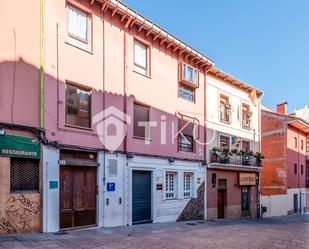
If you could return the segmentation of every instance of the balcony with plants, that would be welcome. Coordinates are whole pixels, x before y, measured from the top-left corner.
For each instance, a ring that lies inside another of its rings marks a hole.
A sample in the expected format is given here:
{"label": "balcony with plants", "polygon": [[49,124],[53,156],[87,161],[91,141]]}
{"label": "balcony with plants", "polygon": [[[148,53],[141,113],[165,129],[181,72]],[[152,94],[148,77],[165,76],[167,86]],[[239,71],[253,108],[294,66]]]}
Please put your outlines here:
{"label": "balcony with plants", "polygon": [[248,151],[239,149],[234,149],[230,150],[226,148],[213,147],[210,153],[210,163],[213,163],[231,165],[244,166],[261,167],[262,165],[262,161],[265,157],[259,152]]}

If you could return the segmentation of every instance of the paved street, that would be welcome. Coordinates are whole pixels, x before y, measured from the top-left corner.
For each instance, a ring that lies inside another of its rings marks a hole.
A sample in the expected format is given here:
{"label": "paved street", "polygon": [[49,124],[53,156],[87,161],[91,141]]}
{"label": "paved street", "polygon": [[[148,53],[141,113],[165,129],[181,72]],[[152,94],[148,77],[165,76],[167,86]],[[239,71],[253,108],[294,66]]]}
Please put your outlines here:
{"label": "paved street", "polygon": [[198,249],[235,248],[239,249],[246,248],[266,249],[285,248],[309,248],[309,216],[299,216],[298,215],[280,218],[271,218],[260,220],[235,220],[237,221],[226,220],[203,222],[194,222],[140,225],[132,227],[128,227],[101,229],[92,229],[80,231],[75,231],[62,234],[34,234],[28,235],[6,236],[0,237],[0,248],[75,248],[97,248],[124,249],[129,248],[140,249],[144,248],[151,249],[161,248],[180,249],[187,249],[191,248]]}

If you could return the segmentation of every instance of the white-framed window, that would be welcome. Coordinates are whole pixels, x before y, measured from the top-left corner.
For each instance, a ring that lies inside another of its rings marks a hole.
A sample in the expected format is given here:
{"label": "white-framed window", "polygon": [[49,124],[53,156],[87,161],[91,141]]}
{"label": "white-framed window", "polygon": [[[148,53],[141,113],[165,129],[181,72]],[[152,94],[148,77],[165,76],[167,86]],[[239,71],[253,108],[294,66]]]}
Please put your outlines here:
{"label": "white-framed window", "polygon": [[88,14],[74,7],[69,5],[68,8],[68,39],[69,43],[87,50],[89,43],[89,18]]}
{"label": "white-framed window", "polygon": [[246,129],[251,129],[252,121],[252,110],[251,112],[250,107],[248,104],[244,104],[243,102],[242,107],[242,127]]}
{"label": "white-framed window", "polygon": [[149,75],[150,64],[149,59],[149,46],[146,45],[137,40],[134,40],[134,70],[137,72],[145,75]]}
{"label": "white-framed window", "polygon": [[184,198],[189,198],[193,197],[193,173],[188,172],[184,172],[183,177],[183,194]]}
{"label": "white-framed window", "polygon": [[221,135],[220,134],[219,147],[219,148],[226,151],[230,151],[231,145],[231,138],[229,136]]}
{"label": "white-framed window", "polygon": [[191,84],[197,86],[199,82],[197,81],[199,80],[198,75],[198,70],[184,63],[182,63],[181,66],[181,79],[185,81],[190,83]]}
{"label": "white-framed window", "polygon": [[220,121],[226,123],[231,123],[231,110],[232,108],[230,102],[229,97],[228,97],[224,95],[220,94],[220,107],[219,105],[220,111]]}
{"label": "white-framed window", "polygon": [[179,87],[179,97],[186,100],[193,102],[195,101],[195,90],[191,88],[181,84]]}
{"label": "white-framed window", "polygon": [[177,195],[177,173],[175,172],[166,172],[165,179],[165,194],[166,199],[175,199],[177,198],[176,193]]}

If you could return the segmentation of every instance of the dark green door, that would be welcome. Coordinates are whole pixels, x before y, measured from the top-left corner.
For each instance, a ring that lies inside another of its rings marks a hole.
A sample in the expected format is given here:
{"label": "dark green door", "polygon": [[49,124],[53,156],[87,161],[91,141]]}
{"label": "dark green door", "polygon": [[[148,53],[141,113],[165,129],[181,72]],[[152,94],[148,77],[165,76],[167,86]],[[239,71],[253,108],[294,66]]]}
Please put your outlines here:
{"label": "dark green door", "polygon": [[241,199],[242,213],[242,217],[249,217],[250,215],[250,208],[251,204],[250,199],[250,187],[242,187]]}
{"label": "dark green door", "polygon": [[152,200],[151,187],[152,183],[151,176],[151,172],[149,171],[133,171],[133,178],[132,180],[133,184],[132,193],[133,191],[132,200],[132,223],[135,224],[151,223],[152,221]]}

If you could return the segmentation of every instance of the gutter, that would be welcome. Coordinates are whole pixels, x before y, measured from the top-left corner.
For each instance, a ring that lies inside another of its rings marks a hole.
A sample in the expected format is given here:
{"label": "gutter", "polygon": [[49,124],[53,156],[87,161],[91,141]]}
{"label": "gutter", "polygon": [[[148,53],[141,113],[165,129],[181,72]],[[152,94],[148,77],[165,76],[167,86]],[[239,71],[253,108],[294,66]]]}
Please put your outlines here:
{"label": "gutter", "polygon": [[177,38],[155,24],[145,17],[141,15],[127,6],[127,5],[118,0],[108,0],[104,5],[102,1],[103,0],[98,0],[96,1],[102,4],[103,4],[102,10],[104,10],[104,11],[110,7],[113,9],[116,9],[114,13],[122,14],[127,16],[131,18],[131,21],[132,19],[134,23],[139,23],[144,26],[143,27],[148,29],[152,32],[166,39],[166,42],[171,42],[175,43],[178,48],[187,51],[187,52],[192,54],[207,63],[207,64],[214,65],[214,61],[211,59],[200,53],[188,45],[178,39]]}
{"label": "gutter", "polygon": [[40,128],[44,128],[44,16],[45,0],[40,0]]}

